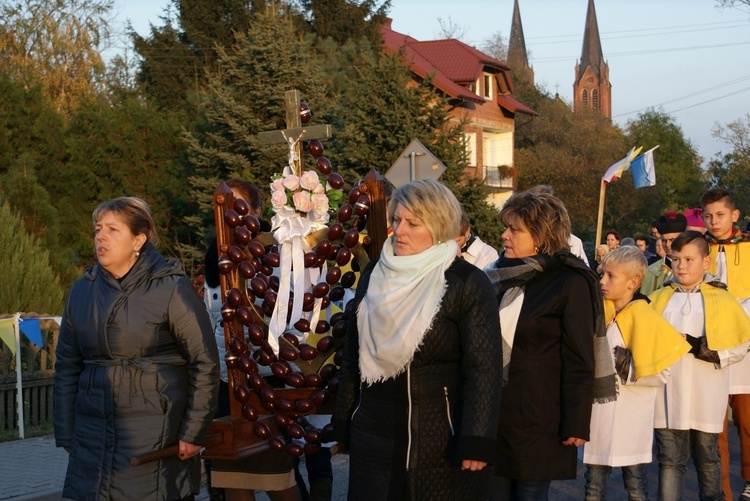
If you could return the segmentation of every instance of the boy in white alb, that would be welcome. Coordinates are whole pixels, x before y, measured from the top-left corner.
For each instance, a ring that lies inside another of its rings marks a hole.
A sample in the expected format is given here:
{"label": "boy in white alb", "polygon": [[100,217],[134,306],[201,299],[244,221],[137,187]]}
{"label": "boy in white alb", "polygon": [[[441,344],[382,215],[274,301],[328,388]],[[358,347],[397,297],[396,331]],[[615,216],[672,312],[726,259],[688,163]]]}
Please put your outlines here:
{"label": "boy in white alb", "polygon": [[683,335],[690,344],[692,356],[685,356],[672,366],[672,374],[656,404],[655,429],[659,467],[659,500],[676,501],[682,499],[683,483],[688,461],[692,457],[697,472],[700,500],[724,500],[721,482],[721,469],[718,450],[718,436],[723,428],[728,392],[728,366],[742,360],[750,345],[750,320],[738,302],[715,277],[707,272],[710,263],[708,243],[701,233],[694,231],[685,231],[672,242],[672,268],[674,275],[671,283],[650,296],[652,307]]}
{"label": "boy in white alb", "polygon": [[[750,235],[734,227],[741,214],[729,192],[723,189],[710,189],[701,196],[702,214],[707,230],[704,237],[709,241],[710,272],[727,285],[728,291],[739,300],[746,312],[750,313]],[[746,483],[740,499],[750,500],[750,357],[746,357],[741,363],[729,367],[729,402],[740,441],[741,461],[741,474]],[[732,500],[729,467],[729,453],[726,424],[725,428],[719,438],[719,446],[722,463],[722,479],[726,500]]]}
{"label": "boy in white alb", "polygon": [[612,467],[621,467],[624,484],[630,500],[648,500],[646,465],[652,461],[652,444],[655,401],[669,374],[669,368],[692,348],[674,328],[648,305],[648,299],[637,292],[648,268],[644,254],[635,246],[624,246],[616,249],[605,255],[602,261],[603,275],[600,281],[604,298],[608,342],[612,348],[619,386],[617,401],[594,405],[592,409],[590,441],[585,444],[583,460],[587,467],[585,500],[590,501],[606,500],[608,478]]}

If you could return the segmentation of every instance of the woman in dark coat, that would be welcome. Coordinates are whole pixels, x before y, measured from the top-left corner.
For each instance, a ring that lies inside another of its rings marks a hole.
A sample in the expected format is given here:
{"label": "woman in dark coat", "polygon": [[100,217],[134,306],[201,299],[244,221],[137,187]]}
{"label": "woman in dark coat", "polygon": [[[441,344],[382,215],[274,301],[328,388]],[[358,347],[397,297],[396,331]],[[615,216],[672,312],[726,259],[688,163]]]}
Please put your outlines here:
{"label": "woman in dark coat", "polygon": [[406,184],[395,191],[388,206],[393,236],[385,242],[380,259],[363,270],[355,299],[356,313],[349,322],[336,410],[335,434],[338,441],[348,443],[350,452],[349,500],[461,500],[486,498],[492,473],[489,465],[494,459],[501,374],[498,361],[501,357],[499,322],[492,288],[484,272],[456,257],[457,245],[453,238],[458,232],[461,209],[454,195],[437,181],[423,180]]}
{"label": "woman in dark coat", "polygon": [[[57,446],[66,448],[70,454],[63,496],[72,499],[137,499],[176,500],[191,497],[200,491],[200,450],[214,413],[219,378],[217,350],[206,309],[178,264],[169,264],[152,245],[155,233],[148,206],[138,198],[122,197],[102,203],[94,212],[95,242],[98,264],[88,270],[71,288],[65,306],[56,354],[54,402],[54,425]],[[177,445],[179,450],[174,456],[137,466],[131,466],[130,458]]]}
{"label": "woman in dark coat", "polygon": [[571,224],[563,204],[552,195],[524,192],[509,198],[501,212],[501,220],[506,227],[503,235],[504,251],[499,260],[486,270],[498,294],[503,344],[503,368],[505,385],[502,392],[493,500],[546,500],[551,480],[576,478],[577,448],[588,440],[591,408],[593,401],[607,401],[615,398],[614,368],[604,332],[602,299],[596,275],[567,249]]}

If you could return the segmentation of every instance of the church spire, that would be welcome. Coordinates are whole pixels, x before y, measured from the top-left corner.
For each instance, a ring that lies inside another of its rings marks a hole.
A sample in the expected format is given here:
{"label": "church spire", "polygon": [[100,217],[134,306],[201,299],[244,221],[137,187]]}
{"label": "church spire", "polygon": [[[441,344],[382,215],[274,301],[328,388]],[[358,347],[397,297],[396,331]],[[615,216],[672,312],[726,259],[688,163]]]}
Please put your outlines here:
{"label": "church spire", "polygon": [[604,63],[603,56],[594,2],[594,0],[589,0],[585,27],[580,65],[581,70],[584,71],[588,66],[592,67],[597,76],[600,65]]}
{"label": "church spire", "polygon": [[607,117],[611,119],[611,84],[609,80],[609,70],[608,65],[605,61],[603,55],[594,3],[594,0],[589,0],[584,33],[581,58],[575,69],[576,79],[574,83],[574,110],[578,111],[587,108],[597,110]]}
{"label": "church spire", "polygon": [[514,0],[514,7],[508,49],[508,63],[514,73],[518,76],[528,81],[533,85],[534,79],[533,69],[529,66],[528,57],[520,14],[518,0]]}

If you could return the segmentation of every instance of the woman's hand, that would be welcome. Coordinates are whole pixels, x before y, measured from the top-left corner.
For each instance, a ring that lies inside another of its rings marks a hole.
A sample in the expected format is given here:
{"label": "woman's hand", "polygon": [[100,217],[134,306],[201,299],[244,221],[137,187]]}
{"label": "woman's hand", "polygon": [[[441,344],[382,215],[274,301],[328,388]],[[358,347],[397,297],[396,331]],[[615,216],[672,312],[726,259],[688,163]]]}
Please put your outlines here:
{"label": "woman's hand", "polygon": [[185,460],[197,455],[201,452],[202,446],[192,444],[179,440],[179,451],[178,455],[181,460]]}
{"label": "woman's hand", "polygon": [[461,469],[464,470],[479,471],[483,469],[487,464],[486,462],[465,459],[462,460]]}
{"label": "woman's hand", "polygon": [[579,447],[585,444],[586,440],[578,438],[572,437],[568,437],[561,443],[564,445],[568,445],[572,446]]}

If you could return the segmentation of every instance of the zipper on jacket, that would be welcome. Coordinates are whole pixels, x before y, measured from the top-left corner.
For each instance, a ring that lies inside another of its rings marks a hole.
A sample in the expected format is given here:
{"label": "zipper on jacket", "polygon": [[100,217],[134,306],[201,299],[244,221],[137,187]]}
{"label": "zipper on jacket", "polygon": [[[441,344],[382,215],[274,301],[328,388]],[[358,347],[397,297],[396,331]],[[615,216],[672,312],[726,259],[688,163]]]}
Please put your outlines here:
{"label": "zipper on jacket", "polygon": [[362,400],[362,387],[363,383],[361,382],[360,381],[359,390],[359,397],[357,405],[352,414],[350,421],[353,421],[355,415],[361,406]]}
{"label": "zipper on jacket", "polygon": [[447,417],[451,432],[451,436],[455,436],[455,433],[452,421],[451,414],[450,404],[449,400],[448,391],[447,387],[443,387],[444,391],[446,408]]}
{"label": "zipper on jacket", "polygon": [[408,405],[407,440],[407,448],[406,467],[406,471],[408,471],[410,462],[411,441],[411,432],[412,410],[411,386],[410,381],[410,367],[411,366],[407,365],[407,389]]}

